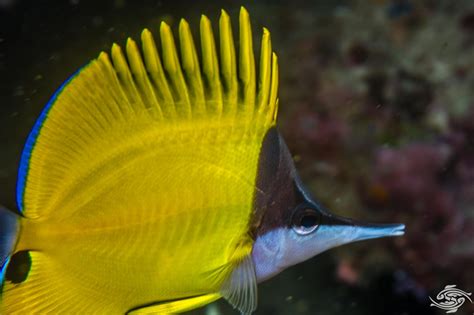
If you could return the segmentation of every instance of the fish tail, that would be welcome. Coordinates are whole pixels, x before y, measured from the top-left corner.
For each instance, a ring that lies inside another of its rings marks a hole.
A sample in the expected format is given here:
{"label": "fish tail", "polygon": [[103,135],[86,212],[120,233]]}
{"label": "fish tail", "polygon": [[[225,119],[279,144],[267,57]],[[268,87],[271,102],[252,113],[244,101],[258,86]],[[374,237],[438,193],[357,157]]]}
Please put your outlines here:
{"label": "fish tail", "polygon": [[0,285],[3,285],[5,273],[16,243],[19,229],[19,222],[20,216],[9,210],[1,206],[0,207]]}

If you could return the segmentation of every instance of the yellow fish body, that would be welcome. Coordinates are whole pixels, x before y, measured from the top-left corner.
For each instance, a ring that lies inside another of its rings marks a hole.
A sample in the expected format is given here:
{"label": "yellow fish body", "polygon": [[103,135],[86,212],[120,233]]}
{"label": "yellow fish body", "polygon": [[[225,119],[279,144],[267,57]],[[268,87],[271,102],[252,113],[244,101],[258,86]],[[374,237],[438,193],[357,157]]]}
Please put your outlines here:
{"label": "yellow fish body", "polygon": [[[201,63],[187,22],[181,19],[176,46],[170,27],[162,22],[160,29],[160,50],[148,30],[142,31],[141,48],[130,38],[124,51],[116,44],[109,55],[104,53],[74,74],[56,93],[39,118],[27,142],[21,161],[18,184],[18,203],[21,219],[4,210],[0,210],[0,225],[3,229],[0,247],[3,287],[0,310],[2,314],[73,314],[178,313],[201,306],[223,297],[244,314],[256,310],[256,285],[290,265],[326,249],[350,241],[328,242],[304,254],[287,246],[275,249],[281,256],[282,265],[272,265],[268,260],[276,244],[289,244],[287,231],[302,236],[315,231],[325,217],[337,220],[323,211],[315,212],[317,207],[300,187],[287,148],[274,131],[277,108],[278,69],[276,56],[272,51],[269,31],[263,30],[259,68],[256,72],[250,23],[247,11],[243,8],[240,13],[238,54],[235,49],[230,20],[224,10],[220,18],[218,41],[214,37],[210,21],[203,15],[200,26]],[[280,186],[297,188],[276,194]],[[297,211],[290,215],[280,209],[291,209]],[[281,197],[277,210],[272,210],[277,199]],[[260,168],[267,168],[266,175],[261,175]]]}

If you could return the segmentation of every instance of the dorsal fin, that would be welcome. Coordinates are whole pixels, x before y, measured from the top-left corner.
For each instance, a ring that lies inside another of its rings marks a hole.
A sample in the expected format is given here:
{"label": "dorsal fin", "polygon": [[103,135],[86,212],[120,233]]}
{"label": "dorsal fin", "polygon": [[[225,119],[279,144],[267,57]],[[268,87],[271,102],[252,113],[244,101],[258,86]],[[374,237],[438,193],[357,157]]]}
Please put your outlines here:
{"label": "dorsal fin", "polygon": [[[160,50],[156,44],[151,32],[145,28],[141,36],[141,49],[133,39],[129,39],[124,50],[114,43],[110,56],[103,52],[64,83],[51,99],[35,125],[28,139],[22,156],[17,187],[18,207],[26,217],[38,218],[52,211],[67,195],[70,183],[80,184],[82,168],[94,166],[80,164],[93,159],[107,161],[99,154],[107,154],[108,150],[119,150],[112,145],[124,142],[123,138],[152,129],[157,135],[168,126],[178,126],[182,124],[214,122],[222,121],[228,124],[240,124],[264,130],[274,126],[277,110],[278,69],[276,55],[272,51],[269,31],[264,29],[263,33],[258,75],[255,67],[250,20],[247,12],[243,7],[240,12],[239,53],[236,52],[229,15],[223,10],[219,22],[219,39],[215,40],[210,20],[202,15],[200,26],[200,39],[203,57],[200,63],[189,25],[182,19],[179,26],[179,40],[175,40],[169,26],[163,22],[160,27]],[[93,149],[102,146],[101,151]]]}

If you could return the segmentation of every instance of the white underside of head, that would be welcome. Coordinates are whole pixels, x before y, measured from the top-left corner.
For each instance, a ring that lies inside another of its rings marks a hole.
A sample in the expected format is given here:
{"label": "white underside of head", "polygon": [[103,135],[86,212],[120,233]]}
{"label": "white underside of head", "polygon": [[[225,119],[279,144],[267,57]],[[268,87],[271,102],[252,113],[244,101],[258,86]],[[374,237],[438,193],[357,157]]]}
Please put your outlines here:
{"label": "white underside of head", "polygon": [[272,277],[291,266],[304,261],[326,250],[345,244],[361,240],[391,236],[396,236],[403,235],[404,225],[370,226],[343,225],[320,225],[313,233],[306,235],[301,235],[297,233],[291,228],[277,228],[261,235],[257,237],[252,250],[252,258],[255,265],[255,269],[258,283],[264,281]]}

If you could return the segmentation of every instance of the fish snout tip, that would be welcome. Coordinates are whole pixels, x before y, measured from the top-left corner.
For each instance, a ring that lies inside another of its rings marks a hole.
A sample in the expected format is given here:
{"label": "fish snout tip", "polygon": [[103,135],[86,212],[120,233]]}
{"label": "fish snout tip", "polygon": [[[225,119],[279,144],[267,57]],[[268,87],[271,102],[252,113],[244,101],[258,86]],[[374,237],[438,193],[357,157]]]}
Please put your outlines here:
{"label": "fish snout tip", "polygon": [[391,236],[403,236],[405,233],[405,224],[394,224],[392,230]]}
{"label": "fish snout tip", "polygon": [[403,236],[405,233],[405,224],[369,224],[365,225],[355,226],[356,230],[356,240],[362,240],[373,239],[377,238],[390,237]]}
{"label": "fish snout tip", "polygon": [[370,232],[373,233],[374,238],[379,237],[388,237],[403,236],[405,233],[405,224],[401,224],[397,223],[395,224],[381,224],[377,225],[369,226]]}

